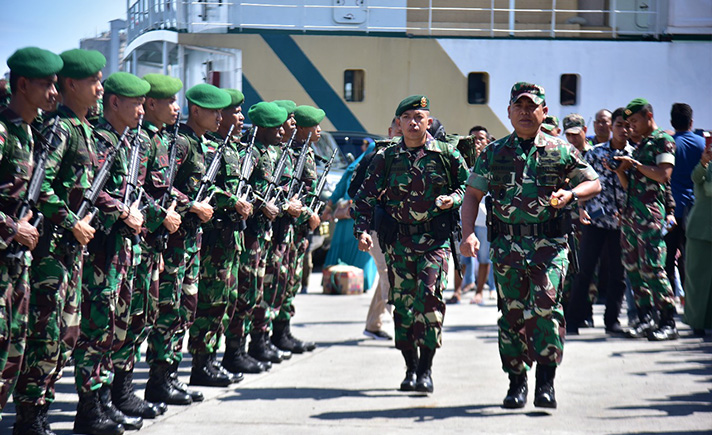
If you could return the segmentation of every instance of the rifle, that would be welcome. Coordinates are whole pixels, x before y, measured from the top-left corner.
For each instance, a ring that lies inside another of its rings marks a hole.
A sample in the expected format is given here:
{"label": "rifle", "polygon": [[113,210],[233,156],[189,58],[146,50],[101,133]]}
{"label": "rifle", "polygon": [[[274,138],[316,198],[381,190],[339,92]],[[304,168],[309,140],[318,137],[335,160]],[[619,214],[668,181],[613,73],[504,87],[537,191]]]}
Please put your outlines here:
{"label": "rifle", "polygon": [[[299,157],[290,181],[286,200],[288,201],[295,195],[300,195],[303,188],[304,184],[301,180],[303,173],[310,144],[312,133],[310,132],[300,152]],[[301,183],[298,189],[297,188],[298,183]]]}
{"label": "rifle", "polygon": [[450,214],[452,219],[450,236],[449,240],[455,269],[460,279],[463,277],[462,270],[462,265],[460,261],[458,248],[462,239],[462,229],[458,213],[451,210]]}
{"label": "rifle", "polygon": [[[135,135],[132,141],[129,163],[128,173],[126,179],[126,186],[123,201],[124,204],[130,206],[136,199],[140,203],[143,190],[138,187],[138,180],[140,161],[141,144],[140,137],[143,118],[142,114],[139,119],[138,127]],[[131,238],[134,245],[140,243],[140,237],[124,224],[120,229],[121,234]],[[135,194],[139,191],[137,198]]]}
{"label": "rifle", "polygon": [[[19,209],[16,215],[17,220],[24,218],[32,210],[35,214],[35,218],[31,225],[40,230],[44,217],[36,207],[41,191],[41,186],[45,178],[45,171],[48,158],[49,152],[55,150],[57,145],[53,145],[59,123],[59,116],[54,118],[54,123],[50,132],[49,138],[45,138],[42,134],[33,127],[31,127],[37,137],[41,143],[41,148],[35,154],[36,159],[32,176],[29,183],[25,200],[21,202]],[[18,266],[21,259],[27,251],[27,247],[14,241],[5,252],[5,260],[8,264],[12,264]]]}
{"label": "rifle", "polygon": [[[93,182],[89,189],[85,191],[76,215],[79,221],[89,214],[95,214],[97,210],[94,204],[99,195],[103,189],[110,175],[110,170],[116,158],[118,149],[118,145],[124,142],[129,132],[129,127],[126,127],[118,141],[116,146],[107,141],[100,136],[96,137],[108,146],[107,156],[99,170],[95,175]],[[77,240],[72,237],[71,240],[66,232],[62,237],[61,245],[67,247],[70,254],[76,251],[77,247]]]}
{"label": "rifle", "polygon": [[286,160],[289,154],[289,150],[296,134],[296,128],[289,141],[284,149],[276,166],[273,175],[269,181],[269,185],[266,192],[262,197],[263,202],[269,202],[273,199],[276,199],[282,194],[279,192],[272,197],[275,188],[279,188],[278,184],[286,168]]}
{"label": "rifle", "polygon": [[254,163],[252,156],[258,126],[254,126],[251,140],[245,151],[245,156],[241,164],[239,172],[239,180],[236,195],[239,198],[246,198],[249,202],[249,198],[252,188],[248,183],[254,169]]}
{"label": "rifle", "polygon": [[320,198],[320,196],[325,186],[327,181],[327,177],[336,155],[339,149],[334,149],[333,153],[326,163],[326,164],[317,185],[315,192],[312,193],[312,200],[309,206],[315,214],[319,215],[321,207],[323,207],[324,203]]}
{"label": "rifle", "polygon": [[[168,200],[172,198],[172,191],[176,172],[177,160],[177,145],[176,145],[178,134],[179,122],[176,122],[170,146],[169,157],[169,163],[167,175],[168,184],[168,188],[161,200],[161,207],[165,209]],[[167,247],[167,243],[169,235],[167,228],[165,226],[161,226],[157,231],[155,245],[156,251],[163,252]]]}

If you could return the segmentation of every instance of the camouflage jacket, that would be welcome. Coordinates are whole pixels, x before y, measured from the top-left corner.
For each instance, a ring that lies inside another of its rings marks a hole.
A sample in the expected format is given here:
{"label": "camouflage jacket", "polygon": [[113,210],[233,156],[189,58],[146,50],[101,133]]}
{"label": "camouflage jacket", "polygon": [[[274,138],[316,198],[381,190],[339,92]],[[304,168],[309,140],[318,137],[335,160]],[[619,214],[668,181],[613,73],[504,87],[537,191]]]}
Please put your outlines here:
{"label": "camouflage jacket", "polygon": [[[66,106],[60,105],[56,114],[51,114],[46,117],[48,121],[43,128],[46,135],[52,128],[54,118],[58,114],[60,124],[56,132],[57,148],[51,153],[47,163],[45,178],[42,187],[40,210],[52,223],[69,231],[77,222],[76,212],[79,208],[85,191],[91,187],[95,172],[100,166],[91,126],[84,122]],[[123,210],[121,202],[102,191],[95,204],[107,220],[116,221]],[[45,237],[51,236],[45,233]]]}
{"label": "camouflage jacket", "polygon": [[[216,211],[231,212],[235,212],[235,206],[239,199],[236,195],[240,179],[240,173],[241,165],[245,156],[246,149],[238,138],[232,137],[228,142],[224,151],[220,168],[216,176],[213,190],[219,189],[219,194],[215,194],[216,202]],[[217,133],[206,133],[206,137],[210,140],[212,144],[206,156],[206,165],[210,165],[213,159],[216,147],[223,143],[224,139]],[[253,165],[257,165],[258,156],[254,151],[251,157],[253,160]]]}
{"label": "camouflage jacket", "polygon": [[[628,173],[628,197],[626,207],[623,213],[624,218],[628,219],[630,224],[651,228],[662,229],[666,211],[666,183],[660,183],[647,177],[637,170],[631,168]],[[635,148],[632,157],[643,165],[654,166],[663,163],[675,164],[675,140],[661,129],[656,129]]]}
{"label": "camouflage jacket", "polygon": [[[415,149],[408,149],[402,139],[396,144],[386,147],[375,155],[369,166],[367,175],[354,201],[354,235],[358,238],[362,232],[369,232],[375,207],[380,200],[387,214],[402,224],[419,224],[430,221],[435,217],[452,211],[439,209],[434,202],[439,195],[450,195],[454,201],[453,210],[457,210],[462,203],[467,177],[467,169],[459,151],[448,143],[437,141],[428,134],[425,145]],[[422,251],[448,246],[448,240],[437,240],[429,233],[400,237],[401,243],[407,248]]]}
{"label": "camouflage jacket", "polygon": [[574,187],[584,181],[597,179],[598,175],[580,155],[576,149],[565,141],[543,133],[538,133],[528,153],[524,151],[521,145],[522,140],[513,133],[487,146],[479,156],[468,181],[468,185],[493,196],[493,216],[506,223],[515,224],[544,222],[559,216],[563,211],[551,207],[549,202],[551,194],[565,185],[567,178]]}
{"label": "camouflage jacket", "polygon": [[[97,142],[97,149],[101,163],[106,157],[109,144],[117,149],[117,154],[110,171],[110,176],[105,185],[103,190],[116,200],[123,203],[127,186],[133,137],[127,137],[127,143],[119,144],[121,133],[116,131],[110,123],[104,118],[100,116],[93,134],[102,139]],[[151,232],[158,228],[165,217],[165,210],[160,207],[149,193],[144,193],[149,198],[143,197],[142,203],[147,204],[145,226]],[[150,149],[150,138],[142,131],[140,137],[139,165],[137,186],[143,186],[146,178]],[[110,228],[118,219],[114,214],[105,215],[102,211],[98,217],[102,225],[106,229]],[[127,208],[132,205],[128,203],[123,205]]]}
{"label": "camouflage jacket", "polygon": [[145,120],[142,128],[150,140],[150,146],[148,154],[147,171],[144,187],[145,191],[164,208],[169,207],[172,200],[176,199],[176,212],[183,215],[188,211],[190,203],[190,199],[183,193],[174,187],[171,192],[171,199],[167,198],[166,196],[169,183],[168,176],[169,169],[170,147],[173,143],[173,134],[168,132],[165,128],[161,128]]}
{"label": "camouflage jacket", "polygon": [[[265,194],[273,177],[275,168],[280,155],[280,145],[265,145],[256,140],[254,147],[255,153],[258,157],[257,163],[254,169],[249,181],[256,193],[261,196]],[[259,209],[262,207],[264,198],[258,198],[255,202],[253,215],[248,221],[253,225],[247,224],[257,231],[262,231],[267,230],[270,226],[269,221]]]}
{"label": "camouflage jacket", "polygon": [[315,155],[311,144],[294,144],[293,149],[295,160],[295,165],[303,146],[308,146],[304,169],[299,181],[304,183],[304,187],[301,198],[303,205],[303,210],[297,221],[298,226],[302,225],[306,226],[306,224],[311,215],[314,214],[313,210],[305,204],[307,199],[316,191],[318,181]]}
{"label": "camouflage jacket", "polygon": [[192,207],[194,201],[200,187],[202,177],[204,176],[208,168],[208,165],[205,160],[207,154],[210,150],[210,141],[203,137],[199,137],[190,127],[185,124],[181,124],[175,146],[177,146],[177,162],[178,166],[174,182],[174,187],[179,191],[184,193],[189,199],[188,210]]}
{"label": "camouflage jacket", "polygon": [[12,241],[17,231],[17,225],[15,218],[21,203],[26,197],[33,169],[33,155],[34,139],[28,126],[21,117],[8,108],[0,109],[0,250],[6,249]]}

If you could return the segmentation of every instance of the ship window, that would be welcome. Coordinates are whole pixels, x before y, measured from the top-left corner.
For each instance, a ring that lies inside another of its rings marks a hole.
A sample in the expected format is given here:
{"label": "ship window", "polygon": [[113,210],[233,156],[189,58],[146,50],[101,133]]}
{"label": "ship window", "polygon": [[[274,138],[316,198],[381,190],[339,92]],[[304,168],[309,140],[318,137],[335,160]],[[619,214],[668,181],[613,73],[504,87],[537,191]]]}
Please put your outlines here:
{"label": "ship window", "polygon": [[480,72],[473,72],[468,74],[468,104],[487,104],[488,100],[488,73]]}
{"label": "ship window", "polygon": [[578,104],[579,74],[562,74],[560,82],[560,104],[563,106],[574,106]]}
{"label": "ship window", "polygon": [[363,101],[364,97],[365,70],[344,70],[344,100],[351,102],[358,102]]}

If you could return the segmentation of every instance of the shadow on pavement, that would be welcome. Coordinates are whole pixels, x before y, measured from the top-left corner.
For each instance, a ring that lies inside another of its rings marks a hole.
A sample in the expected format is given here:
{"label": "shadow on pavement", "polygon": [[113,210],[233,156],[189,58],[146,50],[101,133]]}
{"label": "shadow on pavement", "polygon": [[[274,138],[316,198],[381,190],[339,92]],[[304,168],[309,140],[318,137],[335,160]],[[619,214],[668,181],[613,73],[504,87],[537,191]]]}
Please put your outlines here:
{"label": "shadow on pavement", "polygon": [[221,397],[217,400],[224,401],[272,400],[288,399],[297,400],[307,399],[320,400],[330,400],[347,397],[395,397],[403,395],[394,389],[347,390],[347,389],[316,388],[302,387],[295,387],[293,388],[242,388],[234,391],[234,394]]}
{"label": "shadow on pavement", "polygon": [[[416,422],[427,422],[455,418],[490,417],[496,417],[512,414],[512,410],[506,410],[502,408],[500,404],[492,405],[476,405],[445,407],[420,407],[416,406],[405,408],[378,410],[330,412],[314,415],[311,418],[323,420],[343,420],[356,419],[360,420],[381,419],[407,419]],[[542,417],[551,416],[551,413],[540,411],[522,413],[529,417]]]}

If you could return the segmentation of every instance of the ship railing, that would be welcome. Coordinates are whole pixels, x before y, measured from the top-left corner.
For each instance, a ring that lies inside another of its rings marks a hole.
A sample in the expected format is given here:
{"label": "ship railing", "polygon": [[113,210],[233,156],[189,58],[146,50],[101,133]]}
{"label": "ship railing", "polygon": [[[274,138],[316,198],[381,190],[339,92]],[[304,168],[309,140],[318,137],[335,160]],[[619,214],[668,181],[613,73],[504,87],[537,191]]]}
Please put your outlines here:
{"label": "ship railing", "polygon": [[[521,1],[509,0],[509,8],[495,7],[495,1],[491,0],[490,7],[444,6],[445,1],[429,0],[419,2],[428,6],[412,6],[405,0],[365,0],[362,5],[346,5],[341,0],[231,0],[138,0],[128,9],[128,41],[147,31],[158,29],[170,29],[193,33],[239,31],[245,29],[278,29],[304,31],[388,32],[418,35],[451,36],[581,38],[660,37],[665,31],[664,10],[667,0],[650,0],[633,9],[632,3],[621,0],[609,0],[607,9],[577,9],[557,8],[557,0],[551,0],[550,8],[516,7]],[[480,18],[476,23],[442,17],[474,13]],[[588,22],[601,22],[594,26]]]}

